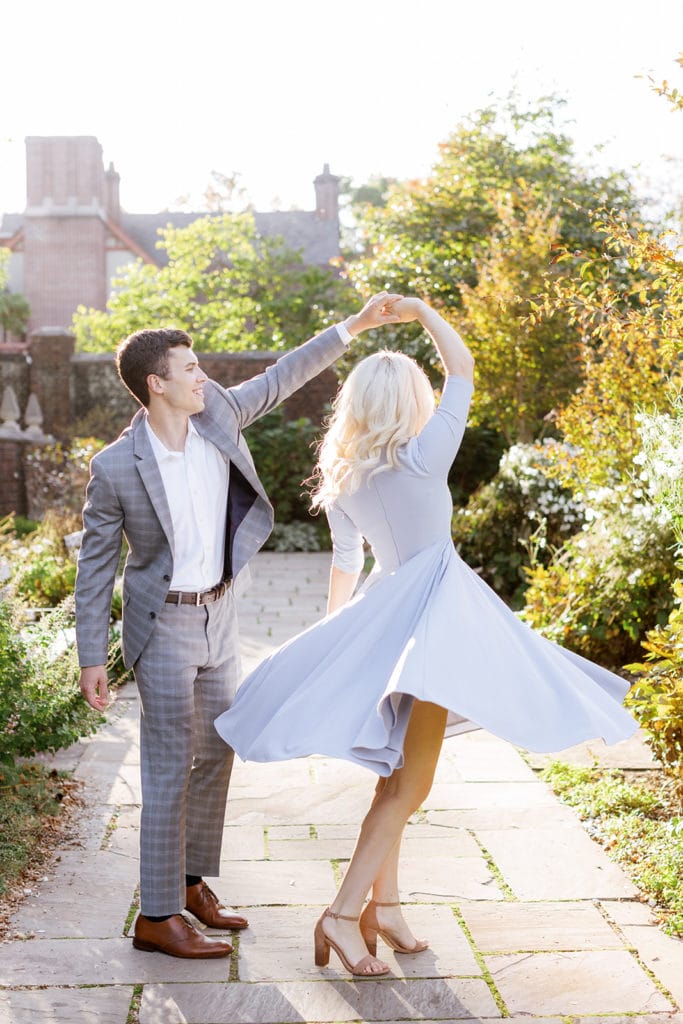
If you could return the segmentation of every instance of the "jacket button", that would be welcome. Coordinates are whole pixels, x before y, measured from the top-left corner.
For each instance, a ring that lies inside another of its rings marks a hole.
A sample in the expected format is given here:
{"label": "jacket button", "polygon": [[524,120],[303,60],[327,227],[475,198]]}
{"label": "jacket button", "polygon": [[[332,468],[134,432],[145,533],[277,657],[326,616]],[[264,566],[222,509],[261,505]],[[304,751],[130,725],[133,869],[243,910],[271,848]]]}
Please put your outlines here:
{"label": "jacket button", "polygon": [[156,613],[154,612],[150,612],[149,615],[151,619],[155,619],[156,617]]}
{"label": "jacket button", "polygon": [[164,574],[163,576],[163,580],[167,582],[170,582],[171,578],[171,576],[167,574]]}

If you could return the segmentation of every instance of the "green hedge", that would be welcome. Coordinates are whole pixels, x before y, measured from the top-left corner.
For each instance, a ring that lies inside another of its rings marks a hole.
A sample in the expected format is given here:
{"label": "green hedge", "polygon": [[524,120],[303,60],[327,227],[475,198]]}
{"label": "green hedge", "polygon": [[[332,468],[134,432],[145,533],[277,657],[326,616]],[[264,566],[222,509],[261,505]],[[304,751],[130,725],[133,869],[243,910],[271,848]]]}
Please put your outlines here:
{"label": "green hedge", "polygon": [[80,737],[94,731],[101,719],[84,701],[77,683],[78,669],[75,648],[67,639],[66,631],[71,627],[73,619],[73,603],[71,599],[52,612],[45,614],[35,623],[27,623],[22,606],[8,598],[0,601],[0,761],[11,765],[17,757],[27,757],[41,751],[53,751],[69,745]]}
{"label": "green hedge", "polygon": [[253,423],[244,433],[253,457],[261,481],[275,509],[276,520],[281,523],[290,523],[294,521],[310,521],[309,509],[310,503],[303,482],[311,476],[316,458],[315,445],[321,431],[308,419],[286,420],[281,406],[272,412]]}

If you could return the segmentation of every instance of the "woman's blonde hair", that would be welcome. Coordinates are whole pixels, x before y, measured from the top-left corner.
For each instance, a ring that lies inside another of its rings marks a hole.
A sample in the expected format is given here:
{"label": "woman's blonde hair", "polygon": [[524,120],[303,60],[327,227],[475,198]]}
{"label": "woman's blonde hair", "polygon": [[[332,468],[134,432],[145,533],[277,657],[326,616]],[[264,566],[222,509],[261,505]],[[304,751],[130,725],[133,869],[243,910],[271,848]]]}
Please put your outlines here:
{"label": "woman's blonde hair", "polygon": [[414,360],[402,353],[384,350],[367,357],[356,365],[337,394],[326,434],[319,448],[318,459],[312,479],[314,486],[312,497],[313,507],[328,507],[340,493],[350,494],[359,489],[362,475],[370,471],[369,476],[397,466],[397,449],[419,433],[433,413],[435,404],[433,391],[426,375]]}

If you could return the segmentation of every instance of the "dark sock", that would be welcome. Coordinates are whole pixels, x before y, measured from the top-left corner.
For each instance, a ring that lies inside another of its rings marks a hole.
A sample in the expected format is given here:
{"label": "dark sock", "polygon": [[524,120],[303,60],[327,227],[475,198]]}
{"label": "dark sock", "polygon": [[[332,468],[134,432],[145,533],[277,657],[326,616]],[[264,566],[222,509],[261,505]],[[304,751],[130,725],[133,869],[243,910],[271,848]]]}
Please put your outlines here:
{"label": "dark sock", "polygon": [[199,884],[202,880],[202,876],[198,876],[186,874],[185,881],[186,887],[190,887]]}
{"label": "dark sock", "polygon": [[150,921],[156,923],[164,922],[174,915],[153,916],[149,915],[144,915],[145,918]]}

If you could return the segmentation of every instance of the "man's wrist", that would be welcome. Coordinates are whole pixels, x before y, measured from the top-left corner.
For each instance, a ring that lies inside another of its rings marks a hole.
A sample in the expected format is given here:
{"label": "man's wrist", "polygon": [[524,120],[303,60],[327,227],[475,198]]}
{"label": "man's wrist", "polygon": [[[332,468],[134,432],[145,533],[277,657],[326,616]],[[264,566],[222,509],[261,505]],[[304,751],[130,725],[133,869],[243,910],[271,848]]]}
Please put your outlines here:
{"label": "man's wrist", "polygon": [[346,342],[347,344],[360,333],[361,329],[358,324],[359,318],[357,314],[353,314],[340,323],[338,326],[342,340]]}

